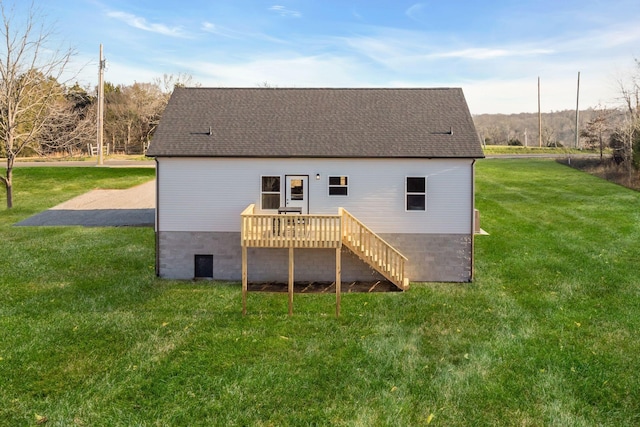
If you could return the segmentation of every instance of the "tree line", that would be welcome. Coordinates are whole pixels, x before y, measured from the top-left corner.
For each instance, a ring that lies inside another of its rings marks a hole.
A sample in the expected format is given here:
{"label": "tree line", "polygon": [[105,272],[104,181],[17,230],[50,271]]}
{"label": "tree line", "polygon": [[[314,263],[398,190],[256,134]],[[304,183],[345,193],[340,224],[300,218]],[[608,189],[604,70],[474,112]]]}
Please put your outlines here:
{"label": "tree line", "polygon": [[579,116],[578,138],[576,144],[576,133],[575,110],[567,110],[541,114],[540,123],[538,113],[502,114],[481,114],[473,117],[480,139],[486,145],[505,145],[535,147],[561,147],[594,150],[600,153],[600,157],[604,159],[604,152],[611,152],[613,161],[619,165],[627,166],[630,171],[640,169],[640,60],[636,59],[634,72],[625,80],[618,80],[619,105],[614,108],[599,106],[580,111]]}
{"label": "tree line", "polygon": [[[59,83],[54,79],[41,76],[33,79],[32,87],[25,90],[26,97],[33,100],[23,114],[25,118],[16,125],[18,144],[28,131],[34,130],[33,138],[20,151],[19,156],[78,156],[88,152],[88,145],[96,145],[97,120],[97,106],[98,100],[95,89],[83,87],[76,83],[70,86]],[[109,144],[112,152],[127,154],[143,154],[163,112],[171,92],[165,86],[161,80],[148,83],[135,83],[130,85],[105,83],[104,94],[105,109],[104,116],[104,142]],[[36,100],[35,88],[41,90],[41,85],[53,86],[47,99]],[[163,81],[172,82],[176,85],[185,83],[174,76],[165,76]],[[0,157],[7,157],[7,151],[13,148],[3,143],[0,147]],[[41,114],[37,130],[33,129],[37,122],[31,119]]]}
{"label": "tree line", "polygon": [[624,118],[624,112],[620,109],[612,109],[604,107],[594,107],[579,111],[580,123],[578,144],[576,148],[575,131],[575,110],[565,110],[541,114],[541,135],[539,131],[539,119],[537,113],[501,114],[487,114],[477,115],[473,117],[475,125],[481,140],[485,145],[503,145],[535,147],[575,148],[593,150],[608,148],[613,131],[622,125]]}

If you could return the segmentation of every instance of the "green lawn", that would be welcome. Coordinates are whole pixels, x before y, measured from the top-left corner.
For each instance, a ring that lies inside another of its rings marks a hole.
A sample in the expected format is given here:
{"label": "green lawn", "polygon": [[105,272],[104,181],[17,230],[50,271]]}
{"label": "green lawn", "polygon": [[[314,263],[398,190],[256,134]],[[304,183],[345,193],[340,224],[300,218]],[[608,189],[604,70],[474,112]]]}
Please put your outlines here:
{"label": "green lawn", "polygon": [[640,295],[637,269],[640,256],[640,194],[546,160],[485,160],[477,162],[477,206],[482,212],[482,227],[491,234],[476,238],[476,281],[472,284],[414,284],[408,293],[343,295],[341,318],[335,319],[333,295],[296,295],[294,317],[287,317],[287,294],[249,294],[249,316],[241,317],[240,284],[173,282],[154,279],[154,235],[150,228],[12,228],[13,223],[88,189],[134,185],[152,177],[150,169],[52,168],[16,168],[15,210],[0,210],[0,425],[105,426],[209,425],[232,426],[328,425],[461,426],[496,425],[531,426],[616,426],[640,424],[640,339]]}

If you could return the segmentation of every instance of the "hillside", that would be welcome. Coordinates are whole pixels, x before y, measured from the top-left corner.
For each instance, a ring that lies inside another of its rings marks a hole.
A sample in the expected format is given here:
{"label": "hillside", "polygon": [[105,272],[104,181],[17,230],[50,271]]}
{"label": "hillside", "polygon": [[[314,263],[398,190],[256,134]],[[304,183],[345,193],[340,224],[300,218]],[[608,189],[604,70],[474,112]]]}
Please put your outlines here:
{"label": "hillside", "polygon": [[[480,137],[488,145],[507,145],[509,140],[517,139],[525,146],[539,146],[538,131],[538,113],[520,113],[518,114],[486,114],[474,115],[473,119]],[[575,147],[575,110],[564,110],[550,113],[542,113],[542,146],[560,146]],[[579,125],[582,131],[587,123],[595,118],[598,114],[602,114],[602,110],[590,108],[585,110],[581,110],[579,116]],[[622,120],[622,112],[615,110],[607,110],[609,128],[613,127]],[[582,148],[586,141],[581,139],[580,144]]]}

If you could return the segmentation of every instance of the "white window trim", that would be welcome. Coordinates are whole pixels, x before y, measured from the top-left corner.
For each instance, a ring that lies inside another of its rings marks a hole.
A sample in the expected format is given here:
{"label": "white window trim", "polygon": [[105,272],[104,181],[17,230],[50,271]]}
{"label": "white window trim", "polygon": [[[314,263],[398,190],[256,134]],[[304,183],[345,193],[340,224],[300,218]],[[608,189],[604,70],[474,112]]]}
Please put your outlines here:
{"label": "white window trim", "polygon": [[[329,197],[349,197],[349,189],[350,177],[347,175],[328,175],[327,178],[327,193]],[[339,178],[344,177],[348,180],[346,185],[331,185],[330,183],[330,179],[337,177]],[[347,193],[346,195],[338,194],[330,194],[330,188],[345,188],[347,189]]]}
{"label": "white window trim", "polygon": [[[263,204],[263,194],[278,194],[280,198],[279,205],[280,207],[282,204],[282,192],[283,178],[281,175],[271,174],[260,175],[259,188],[259,196],[260,210],[265,211],[278,211],[278,208],[274,209],[265,209],[262,204]],[[266,192],[262,191],[262,183],[264,177],[278,177],[280,180],[280,192],[274,192],[270,191]]]}
{"label": "white window trim", "polygon": [[[405,212],[416,212],[418,213],[427,211],[427,200],[428,180],[426,176],[416,175],[406,175],[405,178],[405,192],[403,200]],[[414,195],[424,195],[425,205],[425,210],[409,210],[408,207],[407,198],[409,194]],[[409,178],[424,178],[425,182],[425,192],[413,192],[409,193],[407,186]]]}

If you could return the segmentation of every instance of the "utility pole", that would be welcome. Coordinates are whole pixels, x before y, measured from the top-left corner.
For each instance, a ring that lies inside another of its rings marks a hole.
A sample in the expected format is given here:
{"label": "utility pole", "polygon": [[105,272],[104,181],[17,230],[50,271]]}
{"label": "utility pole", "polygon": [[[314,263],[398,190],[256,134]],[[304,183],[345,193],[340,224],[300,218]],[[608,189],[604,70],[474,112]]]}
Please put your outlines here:
{"label": "utility pole", "polygon": [[99,74],[98,93],[98,101],[97,124],[97,137],[98,159],[98,165],[103,165],[103,132],[104,122],[103,124],[104,116],[104,71],[106,62],[103,57],[103,45],[100,44]]}
{"label": "utility pole", "polygon": [[576,131],[575,138],[575,148],[579,149],[579,103],[580,81],[580,72],[578,72],[577,87],[576,113],[575,126]]}
{"label": "utility pole", "polygon": [[542,145],[542,126],[541,113],[540,92],[540,77],[538,77],[538,125],[539,135],[538,133],[539,139],[539,146],[541,149]]}

